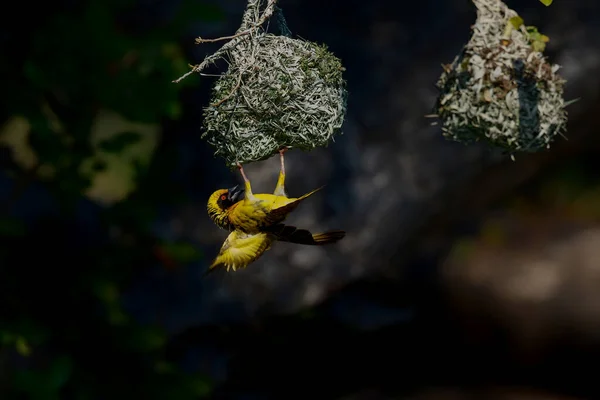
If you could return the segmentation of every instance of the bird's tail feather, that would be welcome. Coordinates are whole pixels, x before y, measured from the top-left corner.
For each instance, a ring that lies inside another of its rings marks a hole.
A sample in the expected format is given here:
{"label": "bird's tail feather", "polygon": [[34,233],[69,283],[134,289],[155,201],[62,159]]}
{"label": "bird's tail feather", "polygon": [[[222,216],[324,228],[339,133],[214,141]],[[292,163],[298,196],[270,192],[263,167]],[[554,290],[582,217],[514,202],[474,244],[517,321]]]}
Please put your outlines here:
{"label": "bird's tail feather", "polygon": [[314,241],[318,244],[325,244],[334,243],[344,238],[347,232],[340,230],[332,230],[323,233],[313,234],[312,237]]}
{"label": "bird's tail feather", "polygon": [[276,237],[278,241],[307,245],[322,245],[334,243],[345,237],[346,232],[341,230],[334,230],[321,233],[313,234],[309,231],[305,229],[299,229],[296,227],[288,225],[279,224],[272,227],[270,230]]}

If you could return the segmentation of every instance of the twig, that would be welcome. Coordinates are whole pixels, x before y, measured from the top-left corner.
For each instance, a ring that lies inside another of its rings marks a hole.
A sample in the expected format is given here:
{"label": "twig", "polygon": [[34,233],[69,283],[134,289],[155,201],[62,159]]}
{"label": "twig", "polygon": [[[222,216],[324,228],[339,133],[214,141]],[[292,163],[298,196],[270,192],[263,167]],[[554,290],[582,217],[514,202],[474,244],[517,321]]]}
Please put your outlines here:
{"label": "twig", "polygon": [[207,39],[199,37],[195,39],[196,44],[206,43],[210,43],[224,40],[228,40],[232,39],[248,34],[253,30],[249,29],[248,30],[240,32],[230,36],[225,36],[211,39]]}
{"label": "twig", "polygon": [[195,43],[213,42],[230,39],[230,41],[224,45],[212,55],[206,57],[200,64],[196,65],[189,71],[177,79],[171,82],[178,83],[193,73],[200,72],[208,66],[208,64],[213,63],[227,52],[239,44],[241,37],[254,32],[269,18],[273,15],[277,0],[268,0],[264,12],[260,15],[260,5],[263,0],[249,0],[243,16],[241,25],[235,35],[222,37],[214,39],[207,39],[197,38]]}
{"label": "twig", "polygon": [[[206,57],[203,62],[197,65],[193,66],[191,70],[172,82],[174,83],[178,83],[185,78],[195,72],[199,72],[203,70],[208,64],[213,63],[220,57],[221,57],[224,52],[222,47],[220,50],[216,52],[212,55]],[[227,44],[232,43],[231,41]]]}

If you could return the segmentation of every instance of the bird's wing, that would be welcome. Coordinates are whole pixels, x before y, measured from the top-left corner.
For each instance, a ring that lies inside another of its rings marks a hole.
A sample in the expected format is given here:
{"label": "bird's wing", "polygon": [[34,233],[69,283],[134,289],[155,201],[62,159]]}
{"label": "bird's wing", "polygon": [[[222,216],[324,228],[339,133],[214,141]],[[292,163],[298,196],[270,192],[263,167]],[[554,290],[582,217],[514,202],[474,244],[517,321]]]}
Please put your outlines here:
{"label": "bird's wing", "polygon": [[218,255],[210,267],[211,270],[219,266],[224,266],[228,271],[231,267],[234,271],[240,268],[244,268],[257,259],[267,250],[269,249],[274,239],[267,233],[247,234],[237,231],[232,231],[225,241]]}
{"label": "bird's wing", "polygon": [[277,205],[269,210],[266,214],[264,218],[264,222],[263,226],[266,227],[274,225],[279,223],[283,221],[287,216],[290,213],[304,200],[313,194],[320,190],[325,186],[322,186],[298,198],[285,198],[279,195],[279,197],[283,203],[282,205]]}

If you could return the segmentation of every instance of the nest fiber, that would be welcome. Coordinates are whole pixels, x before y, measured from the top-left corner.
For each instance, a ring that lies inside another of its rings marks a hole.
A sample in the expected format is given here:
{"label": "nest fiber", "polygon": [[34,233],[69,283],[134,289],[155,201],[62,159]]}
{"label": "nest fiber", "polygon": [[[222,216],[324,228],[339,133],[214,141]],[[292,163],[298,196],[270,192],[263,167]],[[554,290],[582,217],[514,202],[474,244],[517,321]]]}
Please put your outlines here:
{"label": "nest fiber", "polygon": [[471,39],[451,65],[446,65],[437,85],[441,92],[436,107],[436,112],[442,123],[442,131],[445,137],[463,143],[469,143],[482,140],[511,152],[518,151],[532,152],[547,148],[558,133],[562,134],[566,129],[567,116],[563,95],[564,80],[557,75],[559,65],[550,65],[541,52],[539,38],[547,39],[536,30],[521,24],[511,27],[520,17],[499,0],[472,0],[477,8],[477,19],[472,29]]}
{"label": "nest fiber", "polygon": [[230,65],[226,73],[218,79],[213,89],[211,105],[204,109],[205,132],[203,136],[216,149],[215,154],[223,157],[231,167],[237,162],[245,163],[263,160],[277,153],[281,147],[286,146],[307,150],[326,145],[342,127],[346,110],[347,91],[341,62],[323,46],[306,41],[278,35],[259,33],[239,42],[229,58]]}

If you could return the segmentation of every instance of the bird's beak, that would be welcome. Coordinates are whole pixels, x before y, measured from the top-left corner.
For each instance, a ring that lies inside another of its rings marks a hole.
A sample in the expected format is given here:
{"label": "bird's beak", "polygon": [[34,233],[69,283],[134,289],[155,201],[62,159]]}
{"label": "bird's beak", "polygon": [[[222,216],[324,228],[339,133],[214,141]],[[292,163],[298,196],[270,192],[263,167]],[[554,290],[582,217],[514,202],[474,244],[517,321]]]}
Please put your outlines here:
{"label": "bird's beak", "polygon": [[236,203],[244,198],[244,188],[239,186],[240,185],[236,185],[235,187],[228,189],[228,198],[231,202]]}

